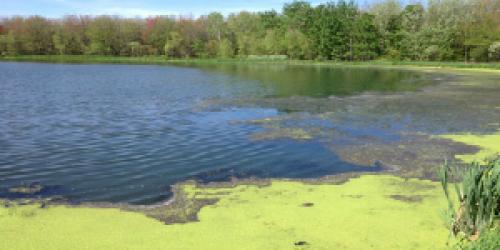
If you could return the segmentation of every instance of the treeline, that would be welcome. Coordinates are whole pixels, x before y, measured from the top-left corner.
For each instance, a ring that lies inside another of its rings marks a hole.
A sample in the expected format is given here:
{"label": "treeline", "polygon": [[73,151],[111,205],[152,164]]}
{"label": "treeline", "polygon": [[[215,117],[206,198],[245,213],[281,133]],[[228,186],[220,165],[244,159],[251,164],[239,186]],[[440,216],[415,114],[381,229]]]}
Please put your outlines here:
{"label": "treeline", "polygon": [[178,58],[189,57],[202,58],[217,57],[222,58],[256,56],[302,59],[339,60],[368,60],[382,57],[397,60],[500,61],[500,0],[429,0],[426,4],[416,3],[403,6],[396,0],[387,0],[376,3],[365,9],[361,9],[353,2],[339,1],[313,6],[303,0],[285,4],[281,13],[272,10],[263,12],[241,12],[225,17],[218,12],[196,18],[188,18],[177,16],[161,16],[146,18],[123,18],[115,16],[66,16],[60,19],[50,19],[39,16],[3,18],[0,22],[0,54],[5,55],[44,55],[49,54],[78,55],[85,54],[130,56],[161,55]]}

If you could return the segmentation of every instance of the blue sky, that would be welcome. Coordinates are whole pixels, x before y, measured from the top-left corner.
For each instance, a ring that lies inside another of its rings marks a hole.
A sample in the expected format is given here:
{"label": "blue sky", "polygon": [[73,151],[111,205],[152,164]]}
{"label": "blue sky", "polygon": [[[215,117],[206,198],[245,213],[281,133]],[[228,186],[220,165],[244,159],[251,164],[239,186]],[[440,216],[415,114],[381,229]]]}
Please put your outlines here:
{"label": "blue sky", "polygon": [[[226,14],[243,10],[257,11],[273,9],[280,11],[284,3],[292,1],[292,0],[216,0],[209,1],[197,0],[91,0],[0,0],[0,16],[25,15],[42,15],[48,17],[59,17],[70,14],[83,14],[98,15],[103,14],[120,15],[130,17],[138,16],[143,17],[153,15],[190,15],[197,16],[206,14],[212,11],[218,11]],[[310,3],[314,5],[320,3],[326,2],[328,0],[311,0]],[[368,0],[359,0],[361,6]]]}

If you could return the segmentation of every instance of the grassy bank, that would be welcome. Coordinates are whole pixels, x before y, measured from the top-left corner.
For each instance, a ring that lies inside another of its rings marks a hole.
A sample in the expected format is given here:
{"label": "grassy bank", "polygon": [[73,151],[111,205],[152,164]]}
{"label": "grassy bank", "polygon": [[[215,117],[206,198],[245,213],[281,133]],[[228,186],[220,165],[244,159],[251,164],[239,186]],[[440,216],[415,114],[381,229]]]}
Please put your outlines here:
{"label": "grassy bank", "polygon": [[164,64],[169,62],[167,58],[158,56],[142,57],[129,57],[109,56],[87,55],[21,55],[17,56],[8,56],[0,57],[0,61],[7,61],[30,62],[36,62],[59,63],[113,63],[120,64],[118,63],[129,64]]}
{"label": "grassy bank", "polygon": [[279,64],[302,65],[333,66],[374,66],[397,67],[412,67],[435,68],[462,69],[467,69],[496,71],[500,71],[500,63],[475,63],[453,62],[412,61],[389,61],[385,60],[359,61],[350,62],[346,61],[323,61],[301,60],[287,60],[277,59],[255,58],[215,59],[171,59],[161,56],[133,57],[103,56],[85,55],[22,55],[18,56],[10,56],[0,57],[0,61],[40,62],[63,63],[112,63],[135,64],[202,64],[225,63],[248,63]]}
{"label": "grassy bank", "polygon": [[217,203],[203,207],[198,214],[198,222],[165,225],[161,222],[136,212],[126,212],[113,208],[101,208],[50,206],[42,208],[38,205],[18,205],[0,206],[0,231],[2,235],[0,249],[204,249],[365,249],[369,248],[386,249],[446,249],[449,233],[440,214],[446,209],[446,201],[437,182],[388,176],[378,176],[366,175],[341,185],[325,184],[307,184],[293,181],[275,180],[269,186],[242,185],[226,188],[195,187],[192,183],[181,186],[188,199],[218,198]]}

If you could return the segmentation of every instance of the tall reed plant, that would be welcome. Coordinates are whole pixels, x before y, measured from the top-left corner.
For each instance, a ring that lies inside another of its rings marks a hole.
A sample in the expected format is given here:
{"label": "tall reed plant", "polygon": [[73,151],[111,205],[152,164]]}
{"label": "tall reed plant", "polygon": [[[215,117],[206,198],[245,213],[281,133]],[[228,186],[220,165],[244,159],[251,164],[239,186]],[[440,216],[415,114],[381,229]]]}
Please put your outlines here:
{"label": "tall reed plant", "polygon": [[[495,220],[499,219],[500,211],[500,157],[494,160],[488,161],[484,166],[476,162],[470,164],[466,167],[446,164],[440,170],[441,181],[448,203],[451,215],[450,227],[454,235],[464,233],[468,238],[473,239],[478,237],[483,230],[491,228],[494,224]],[[454,186],[457,199],[452,199],[450,192],[450,185]]]}

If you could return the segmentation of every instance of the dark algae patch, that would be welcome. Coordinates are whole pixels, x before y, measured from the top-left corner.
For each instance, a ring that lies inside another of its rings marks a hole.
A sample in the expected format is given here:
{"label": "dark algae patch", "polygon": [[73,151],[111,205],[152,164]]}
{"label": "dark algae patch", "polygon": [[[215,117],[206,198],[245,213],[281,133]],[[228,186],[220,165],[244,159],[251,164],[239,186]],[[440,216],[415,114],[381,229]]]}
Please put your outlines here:
{"label": "dark algae patch", "polygon": [[305,207],[313,207],[314,205],[314,203],[310,202],[305,202],[307,203],[303,203],[302,206]]}
{"label": "dark algae patch", "polygon": [[416,195],[390,195],[390,197],[396,200],[413,203],[414,202],[422,202],[423,198],[423,197]]}
{"label": "dark algae patch", "polygon": [[298,241],[293,244],[296,246],[301,246],[310,245],[306,242],[308,241]]}
{"label": "dark algae patch", "polygon": [[417,135],[419,136],[407,136],[401,140],[393,142],[386,142],[378,140],[372,140],[367,142],[354,145],[338,146],[332,146],[332,150],[338,154],[342,159],[349,162],[368,166],[376,162],[386,167],[386,170],[399,175],[409,177],[421,177],[425,178],[436,179],[436,166],[439,166],[446,159],[453,161],[455,155],[462,154],[472,154],[478,151],[477,147],[454,142],[447,140],[430,138],[429,136]]}
{"label": "dark algae patch", "polygon": [[11,199],[21,199],[25,198],[30,199],[36,198],[35,199],[44,197],[45,198],[53,198],[60,197],[65,191],[62,186],[53,185],[49,185],[45,186],[40,183],[34,182],[36,183],[24,184],[18,186],[14,186],[3,189],[5,190],[0,190],[0,197]]}
{"label": "dark algae patch", "polygon": [[[261,126],[263,130],[251,136],[252,139],[267,140],[294,139],[300,141],[316,141],[328,148],[345,162],[363,166],[378,166],[384,170],[400,176],[426,178],[436,180],[437,167],[446,160],[452,162],[466,157],[461,156],[479,154],[485,157],[489,154],[494,154],[493,146],[496,135],[484,140],[481,135],[495,134],[499,127],[500,87],[498,83],[500,76],[496,74],[471,75],[465,74],[433,75],[429,73],[436,85],[428,86],[419,91],[410,93],[370,93],[345,97],[313,98],[309,97],[269,98],[251,98],[234,100],[234,105],[275,107],[281,110],[293,110],[293,112],[283,112],[278,116],[250,121],[250,123]],[[477,138],[472,135],[468,137],[440,137],[444,134],[478,134]],[[481,145],[474,143],[484,141]],[[488,149],[481,148],[488,145]]]}
{"label": "dark algae patch", "polygon": [[8,192],[15,194],[20,194],[33,195],[41,192],[44,188],[43,186],[37,183],[32,183],[34,184],[25,185],[16,187],[12,187],[8,189]]}
{"label": "dark algae patch", "polygon": [[[185,223],[199,221],[198,217],[198,213],[204,206],[211,205],[215,204],[219,199],[197,199],[195,198],[191,200],[185,199],[181,201],[175,199],[173,203],[166,206],[160,206],[153,208],[141,209],[140,211],[146,215],[152,218],[156,219],[165,223],[166,224]],[[133,212],[135,209],[132,209]]]}

